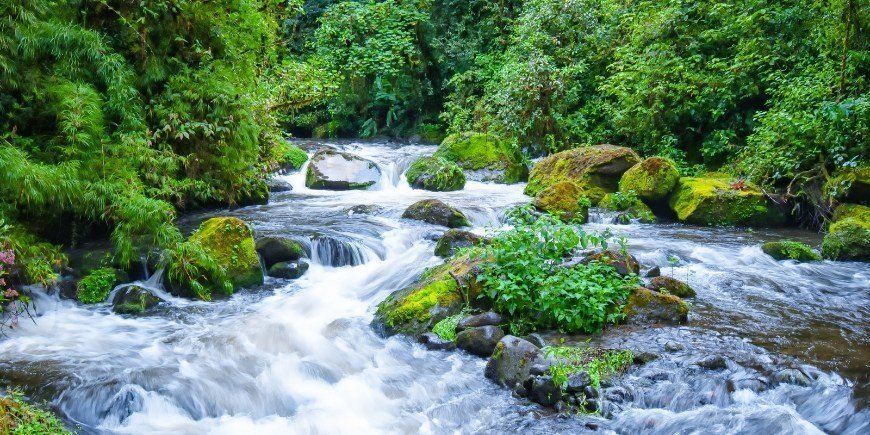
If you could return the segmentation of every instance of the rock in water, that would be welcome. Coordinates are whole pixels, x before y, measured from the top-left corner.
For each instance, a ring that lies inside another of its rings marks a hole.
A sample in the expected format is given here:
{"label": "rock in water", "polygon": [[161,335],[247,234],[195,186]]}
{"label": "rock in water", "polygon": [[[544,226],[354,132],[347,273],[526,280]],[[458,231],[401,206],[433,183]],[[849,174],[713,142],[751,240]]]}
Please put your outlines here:
{"label": "rock in water", "polygon": [[500,315],[490,311],[479,314],[466,317],[460,320],[457,325],[457,330],[461,331],[468,328],[472,328],[484,326],[498,326],[504,322],[504,318]]}
{"label": "rock in water", "polygon": [[825,258],[848,261],[849,260],[866,261],[870,260],[870,207],[849,204],[839,205],[835,212],[834,221],[829,227],[822,244],[822,253]]}
{"label": "rock in water", "polygon": [[411,187],[418,189],[423,189],[433,191],[451,191],[460,190],[464,187],[466,180],[465,176],[461,168],[455,163],[447,160],[441,157],[433,156],[428,157],[423,157],[415,161],[409,168],[406,173],[406,178]]}
{"label": "rock in water", "polygon": [[305,251],[301,244],[288,238],[282,237],[264,237],[257,240],[255,245],[256,251],[260,254],[267,269],[279,262],[290,262],[298,260],[306,255]]}
{"label": "rock in water", "polygon": [[540,349],[530,342],[514,336],[507,335],[498,342],[485,369],[485,376],[499,384],[512,389],[522,385],[530,376],[530,369],[538,364],[544,364],[546,359]]}
{"label": "rock in water", "polygon": [[312,189],[329,190],[343,190],[366,189],[378,182],[382,173],[374,162],[354,155],[329,148],[324,148],[317,151],[311,158],[306,175],[306,186]]}
{"label": "rock in water", "polygon": [[624,309],[626,324],[643,325],[660,323],[665,324],[678,324],[687,322],[688,306],[680,298],[674,295],[658,293],[642,287],[639,287],[630,295]]}
{"label": "rock in water", "polygon": [[565,222],[576,221],[582,223],[588,221],[588,201],[584,204],[585,195],[583,189],[578,185],[571,181],[562,181],[546,188],[537,194],[533,202],[534,206],[539,210],[555,215]]}
{"label": "rock in water", "polygon": [[457,347],[475,355],[485,357],[491,355],[496,345],[505,335],[499,326],[487,325],[485,326],[475,327],[463,330],[456,335],[456,345]]}
{"label": "rock in water", "polygon": [[268,270],[268,275],[275,278],[292,279],[296,279],[304,275],[309,267],[309,263],[302,261],[297,261],[293,262],[279,262],[272,265]]}
{"label": "rock in water", "polygon": [[613,250],[606,250],[586,255],[583,261],[587,263],[592,261],[596,261],[600,263],[609,265],[615,269],[620,275],[625,276],[633,274],[637,275],[640,270],[639,263],[633,255]]}
{"label": "rock in water", "polygon": [[121,314],[142,314],[148,309],[158,304],[162,299],[153,294],[149,289],[136,285],[130,285],[117,291],[112,301],[112,308],[114,312]]}
{"label": "rock in water", "polygon": [[439,238],[434,251],[435,255],[446,258],[453,256],[458,248],[476,246],[487,240],[484,238],[468,231],[454,229],[450,229]]}
{"label": "rock in water", "polygon": [[677,279],[666,276],[659,276],[653,278],[650,283],[649,289],[660,292],[665,291],[673,295],[683,298],[692,297],[696,296],[696,292],[687,284]]}
{"label": "rock in water", "polygon": [[575,183],[583,190],[586,197],[590,199],[592,205],[596,205],[606,194],[617,190],[619,181],[625,171],[641,161],[635,152],[628,148],[611,145],[596,145],[598,146],[583,147],[554,154],[538,162],[533,168],[529,176],[529,182],[525,189],[525,193],[530,196],[535,196],[545,189],[563,181],[570,181]]}
{"label": "rock in water", "polygon": [[492,135],[472,132],[467,132],[451,135],[444,139],[435,155],[455,163],[464,170],[468,178],[477,181],[490,181],[500,183],[515,183],[525,180],[528,174],[528,169],[525,164],[520,150],[511,144]]}
{"label": "rock in water", "polygon": [[773,204],[759,188],[747,183],[732,183],[728,179],[683,177],[679,181],[669,201],[670,208],[675,212],[679,220],[693,224],[715,226],[782,226],[786,220],[785,214],[781,208]]}
{"label": "rock in water", "polygon": [[465,226],[469,226],[469,222],[463,213],[456,209],[436,199],[428,199],[416,202],[407,208],[402,214],[402,218],[417,220],[450,228],[456,228]]}
{"label": "rock in water", "polygon": [[665,198],[675,187],[680,177],[679,171],[673,161],[659,157],[651,157],[632,167],[625,172],[619,182],[619,190],[623,192],[634,191],[640,199],[651,201],[656,201]]}
{"label": "rock in water", "polygon": [[792,241],[774,241],[762,244],[762,251],[777,260],[784,260],[789,259],[802,262],[807,261],[814,261],[821,260],[821,257],[809,246],[800,242]]}

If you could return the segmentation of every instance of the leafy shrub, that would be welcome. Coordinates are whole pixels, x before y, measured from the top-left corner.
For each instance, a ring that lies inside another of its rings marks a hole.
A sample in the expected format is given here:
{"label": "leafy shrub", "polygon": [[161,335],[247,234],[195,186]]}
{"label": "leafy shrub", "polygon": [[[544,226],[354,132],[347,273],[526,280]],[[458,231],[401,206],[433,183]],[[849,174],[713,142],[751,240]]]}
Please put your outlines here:
{"label": "leafy shrub", "polygon": [[559,362],[550,367],[550,371],[554,384],[564,391],[568,378],[573,375],[584,371],[588,373],[591,386],[599,388],[602,380],[612,375],[623,372],[633,361],[634,356],[632,350],[611,350],[596,348],[586,348],[566,346],[553,347],[549,346],[543,349],[546,356],[554,359]]}
{"label": "leafy shrub", "polygon": [[456,336],[456,332],[455,330],[460,320],[467,315],[463,312],[458,314],[444,318],[433,326],[432,331],[439,336],[442,340],[449,341],[454,341]]}
{"label": "leafy shrub", "polygon": [[57,417],[48,412],[26,403],[19,392],[11,391],[8,397],[0,397],[0,433],[16,435],[38,435],[45,434],[60,435],[71,434]]}
{"label": "leafy shrub", "polygon": [[611,266],[593,262],[568,266],[563,265],[565,258],[577,248],[607,247],[606,235],[588,234],[549,215],[531,218],[532,212],[522,209],[517,214],[515,228],[495,235],[491,244],[483,248],[484,255],[492,260],[484,263],[479,281],[484,284],[484,294],[493,300],[494,310],[509,315],[511,332],[517,335],[540,328],[554,328],[567,332],[597,332],[607,323],[618,321],[620,304],[626,299],[636,282],[636,277],[622,277]]}
{"label": "leafy shrub", "polygon": [[89,304],[104,302],[116,284],[118,280],[115,269],[111,268],[100,268],[92,270],[87,276],[78,282],[77,287],[76,297],[79,301]]}

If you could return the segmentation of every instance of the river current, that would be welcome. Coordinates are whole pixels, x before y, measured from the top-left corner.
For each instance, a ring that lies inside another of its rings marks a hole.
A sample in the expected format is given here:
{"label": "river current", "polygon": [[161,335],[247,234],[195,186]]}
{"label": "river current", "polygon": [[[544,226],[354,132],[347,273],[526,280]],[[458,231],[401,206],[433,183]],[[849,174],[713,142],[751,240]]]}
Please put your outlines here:
{"label": "river current", "polygon": [[[258,235],[285,235],[307,243],[312,267],[295,282],[267,278],[264,286],[239,292],[228,300],[207,303],[172,298],[148,317],[114,315],[108,304],[85,306],[36,290],[37,322],[24,322],[0,340],[0,386],[21,388],[31,399],[46,401],[81,433],[241,434],[520,433],[730,433],[860,434],[870,432],[868,402],[868,362],[870,358],[870,267],[865,263],[776,261],[761,252],[762,242],[788,236],[818,245],[819,235],[797,230],[710,229],[674,224],[611,225],[608,214],[598,213],[584,228],[589,231],[608,230],[628,238],[630,250],[645,269],[658,265],[663,273],[688,281],[697,291],[687,325],[678,327],[612,328],[591,339],[592,343],[655,353],[660,358],[630,370],[603,390],[606,416],[557,416],[516,397],[482,377],[485,360],[459,352],[428,351],[404,336],[381,338],[369,327],[375,307],[387,295],[414,282],[425,269],[442,261],[433,255],[434,241],[445,229],[399,218],[404,208],[420,199],[437,198],[464,211],[479,234],[502,225],[506,209],[528,201],[522,186],[468,182],[464,191],[437,193],[411,189],[401,174],[415,158],[435,152],[432,146],[368,142],[336,142],[331,145],[377,162],[383,172],[380,182],[368,191],[313,191],[304,187],[304,171],[277,178],[294,189],[274,194],[267,205],[186,216],[180,224],[189,229],[213,215],[237,215],[253,225]],[[714,355],[725,357],[725,367],[703,368],[696,361]],[[785,373],[801,373],[806,382],[776,382]],[[298,143],[313,152],[317,142]]]}

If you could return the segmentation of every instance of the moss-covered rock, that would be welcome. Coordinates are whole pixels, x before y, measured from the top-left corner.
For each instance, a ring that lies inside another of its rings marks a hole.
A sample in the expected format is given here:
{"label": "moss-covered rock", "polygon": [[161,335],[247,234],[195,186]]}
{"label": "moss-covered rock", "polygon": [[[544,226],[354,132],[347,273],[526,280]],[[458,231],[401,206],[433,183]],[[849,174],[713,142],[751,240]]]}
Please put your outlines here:
{"label": "moss-covered rock", "polygon": [[430,156],[417,159],[409,168],[406,173],[406,178],[411,187],[418,189],[423,189],[433,191],[453,191],[460,190],[464,187],[466,180],[464,173],[460,167],[455,163],[438,156]]}
{"label": "moss-covered rock", "polygon": [[280,147],[278,159],[279,171],[281,173],[289,173],[297,171],[302,168],[302,167],[308,159],[308,156],[306,152],[297,146],[289,143],[285,143]]}
{"label": "moss-covered rock", "polygon": [[825,258],[836,260],[870,261],[870,220],[866,214],[843,218],[831,224],[822,242],[822,253]]}
{"label": "moss-covered rock", "polygon": [[848,218],[857,218],[860,220],[870,220],[870,207],[857,204],[849,204],[845,203],[837,206],[832,217],[832,222],[836,222]]}
{"label": "moss-covered rock", "polygon": [[773,241],[762,244],[762,251],[777,260],[784,260],[789,259],[799,261],[814,261],[821,260],[821,257],[809,246],[803,243],[795,241]]}
{"label": "moss-covered rock", "polygon": [[774,205],[760,189],[748,183],[733,187],[728,179],[684,177],[679,180],[669,202],[670,207],[681,221],[699,225],[722,226],[780,226],[786,222],[786,216],[782,209]]}
{"label": "moss-covered rock", "polygon": [[381,172],[377,165],[372,161],[347,153],[330,148],[322,148],[312,156],[306,174],[306,186],[311,189],[332,190],[347,190],[366,189],[380,181]]}
{"label": "moss-covered rock", "polygon": [[564,181],[574,182],[584,190],[585,194],[591,201],[593,205],[597,204],[607,193],[617,191],[619,181],[625,171],[641,161],[635,152],[628,148],[611,145],[598,145],[565,151],[551,155],[537,163],[531,171],[525,191],[526,195],[535,196],[548,187]]}
{"label": "moss-covered rock", "polygon": [[824,187],[824,191],[831,197],[843,202],[867,204],[870,200],[870,166],[863,166],[856,168],[844,168],[835,173],[827,182]]}
{"label": "moss-covered rock", "polygon": [[586,222],[588,218],[588,207],[589,201],[585,196],[584,191],[576,183],[569,181],[562,181],[546,188],[537,194],[533,202],[534,206],[539,210],[558,216],[562,220],[566,222],[575,221],[582,222]]}
{"label": "moss-covered rock", "polygon": [[130,285],[118,290],[112,301],[112,308],[114,312],[121,314],[131,314],[135,315],[142,314],[147,310],[157,305],[162,299],[157,296],[148,289],[137,285]]}
{"label": "moss-covered rock", "polygon": [[633,194],[633,190],[628,192],[619,192],[609,193],[604,196],[597,206],[605,210],[621,212],[617,218],[619,223],[630,223],[630,221],[636,219],[644,223],[656,223],[656,217],[650,207]]}
{"label": "moss-covered rock", "polygon": [[460,211],[438,200],[432,199],[427,199],[416,202],[407,208],[402,214],[402,218],[417,220],[450,228],[456,228],[470,225],[465,215]]}
{"label": "moss-covered rock", "polygon": [[299,260],[299,261],[290,262],[284,261],[275,263],[268,268],[268,275],[271,277],[286,279],[298,279],[306,273],[309,267],[307,262]]}
{"label": "moss-covered rock", "polygon": [[435,155],[456,163],[466,171],[469,179],[480,181],[491,181],[501,183],[515,183],[525,180],[528,174],[528,169],[520,152],[515,146],[492,135],[473,132],[467,132],[458,134],[453,134],[444,139]]}
{"label": "moss-covered rock", "polygon": [[624,308],[625,322],[629,324],[642,325],[662,323],[663,324],[677,324],[686,323],[689,309],[685,302],[676,295],[657,292],[639,286],[630,296]]}
{"label": "moss-covered rock", "polygon": [[[475,301],[482,291],[482,286],[476,280],[482,260],[475,258],[473,254],[469,253],[455,257],[448,262],[427,271],[415,285],[395,292],[377,306],[374,323],[390,335],[400,333],[414,336],[418,336],[431,330],[436,323],[449,316],[458,314],[464,306],[466,301]],[[454,276],[461,282],[460,286]]]}
{"label": "moss-covered rock", "polygon": [[59,435],[72,434],[56,416],[35,406],[25,403],[18,393],[5,397],[0,397],[0,434],[29,434],[40,435],[44,434]]}
{"label": "moss-covered rock", "polygon": [[587,254],[583,259],[584,264],[593,261],[611,266],[617,271],[617,273],[623,276],[635,275],[639,274],[640,268],[639,263],[634,256],[626,252],[622,252],[617,250],[610,249]]}
{"label": "moss-covered rock", "polygon": [[645,160],[627,170],[622,176],[619,182],[619,191],[634,191],[642,200],[656,201],[664,198],[675,188],[680,176],[677,167],[671,160],[659,157],[653,157]]}
{"label": "moss-covered rock", "polygon": [[280,262],[292,262],[300,259],[306,256],[305,250],[299,242],[285,237],[271,236],[257,239],[255,246],[256,251],[262,258],[264,265],[267,269],[273,265]]}
{"label": "moss-covered rock", "polygon": [[696,292],[686,283],[673,277],[663,276],[653,277],[650,283],[649,289],[660,292],[666,292],[681,298],[696,297]]}
{"label": "moss-covered rock", "polygon": [[457,229],[450,229],[441,236],[436,244],[434,252],[437,256],[445,258],[453,256],[458,248],[477,246],[489,240],[471,232]]}
{"label": "moss-covered rock", "polygon": [[121,270],[107,267],[93,269],[82,279],[77,284],[76,299],[84,303],[90,304],[104,302],[114,287],[130,279],[125,272]]}

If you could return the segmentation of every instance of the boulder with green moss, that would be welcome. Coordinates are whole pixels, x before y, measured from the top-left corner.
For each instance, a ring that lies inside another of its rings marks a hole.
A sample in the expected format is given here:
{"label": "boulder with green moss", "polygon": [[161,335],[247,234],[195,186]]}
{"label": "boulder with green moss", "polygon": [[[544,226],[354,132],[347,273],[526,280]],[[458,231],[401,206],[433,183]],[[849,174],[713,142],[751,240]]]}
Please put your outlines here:
{"label": "boulder with green moss", "polygon": [[782,208],[772,203],[768,196],[757,187],[745,182],[732,182],[723,178],[709,178],[683,177],[679,181],[670,199],[669,204],[679,220],[692,224],[714,226],[782,226],[786,221],[786,216]]}
{"label": "boulder with green moss", "polygon": [[411,205],[403,212],[402,217],[403,218],[421,221],[450,228],[457,228],[470,225],[466,217],[462,212],[455,208],[450,206],[439,200],[433,199],[428,199],[419,201]]}
{"label": "boulder with green moss", "polygon": [[809,246],[801,242],[784,240],[786,241],[775,241],[767,242],[762,245],[762,251],[777,260],[787,260],[787,259],[799,261],[814,261],[821,260],[821,257]]}
{"label": "boulder with green moss", "polygon": [[381,176],[381,172],[376,163],[364,158],[330,148],[322,148],[312,156],[306,172],[306,186],[311,189],[332,190],[345,190],[366,189],[377,183]]}
{"label": "boulder with green moss", "polygon": [[466,302],[476,302],[483,288],[476,278],[480,271],[479,267],[483,260],[477,258],[471,253],[452,258],[449,262],[426,271],[417,284],[395,292],[378,305],[373,325],[390,335],[400,333],[417,337],[432,330],[433,326],[443,319],[460,313]]}
{"label": "boulder with green moss", "polygon": [[[237,289],[263,284],[264,278],[261,263],[255,247],[252,229],[242,220],[234,217],[217,217],[206,220],[190,237],[189,241],[201,247],[205,252],[225,273],[232,288],[224,288],[220,282],[202,282],[204,289],[200,292],[194,291],[194,287],[189,280],[179,277],[174,278],[173,270],[181,270],[180,265],[169,264],[166,284],[169,291],[179,296],[192,297],[209,300],[221,296],[228,296]],[[204,278],[197,275],[197,279]]]}
{"label": "boulder with green moss", "polygon": [[822,243],[822,255],[826,258],[836,260],[847,260],[866,261],[870,260],[870,207],[860,206],[850,206],[845,208],[841,205],[835,212],[835,221],[830,225]]}
{"label": "boulder with green moss", "polygon": [[293,262],[306,256],[305,250],[299,242],[285,237],[275,236],[267,236],[256,240],[255,247],[256,251],[262,258],[264,265],[267,269],[273,265],[280,262]]}
{"label": "boulder with green moss", "polygon": [[121,314],[131,314],[135,315],[142,314],[149,309],[157,305],[162,299],[157,296],[150,290],[144,287],[137,285],[130,285],[118,290],[112,300],[112,308],[114,312]]}
{"label": "boulder with green moss", "polygon": [[308,159],[308,156],[306,152],[297,146],[289,143],[286,143],[279,147],[278,163],[279,167],[279,173],[285,174],[300,170]]}
{"label": "boulder with green moss", "polygon": [[89,304],[104,302],[114,287],[129,280],[129,278],[125,272],[121,270],[108,267],[100,267],[92,270],[82,279],[76,284],[76,298],[81,302]]}
{"label": "boulder with green moss", "polygon": [[528,169],[524,162],[523,156],[517,147],[490,134],[471,132],[466,132],[451,135],[444,139],[435,155],[456,163],[465,171],[468,178],[477,181],[491,181],[499,183],[515,183],[525,180],[528,174]]}
{"label": "boulder with green moss", "polygon": [[650,282],[649,289],[660,292],[666,292],[681,298],[696,297],[696,292],[686,283],[673,277],[665,276],[653,277]]}
{"label": "boulder with green moss", "polygon": [[680,176],[677,167],[671,160],[659,157],[653,157],[645,160],[627,170],[622,176],[619,182],[619,191],[633,191],[641,199],[649,201],[656,201],[664,198],[675,188]]}
{"label": "boulder with green moss", "polygon": [[575,221],[586,222],[588,218],[588,207],[589,201],[585,196],[584,191],[576,183],[569,181],[562,181],[546,188],[537,194],[533,202],[534,206],[539,210],[555,215],[565,222]]}
{"label": "boulder with green moss", "polygon": [[538,162],[532,169],[525,191],[527,195],[534,196],[549,187],[565,181],[575,182],[584,191],[586,196],[591,200],[592,205],[596,205],[606,194],[617,190],[619,181],[623,174],[630,168],[641,161],[635,152],[628,148],[611,145],[597,145],[578,148],[553,154]]}
{"label": "boulder with green moss", "polygon": [[434,251],[435,255],[445,258],[453,256],[458,249],[477,246],[483,243],[488,243],[488,239],[468,231],[456,229],[450,229],[441,236],[438,240]]}
{"label": "boulder with green moss", "polygon": [[624,192],[619,192],[609,193],[604,196],[597,206],[605,210],[620,212],[616,219],[618,223],[626,224],[634,220],[638,220],[644,223],[656,223],[656,217],[650,207],[638,198],[632,191]]}
{"label": "boulder with green moss", "polygon": [[406,173],[406,178],[411,187],[418,189],[423,189],[433,191],[453,191],[460,190],[464,187],[466,180],[463,170],[455,163],[438,156],[430,156],[417,159],[409,168]]}
{"label": "boulder with green moss", "polygon": [[844,168],[836,172],[825,184],[824,190],[830,197],[843,202],[867,204],[870,200],[870,166],[863,166],[855,168]]}
{"label": "boulder with green moss", "polygon": [[689,310],[687,304],[682,299],[675,295],[657,292],[639,286],[633,291],[624,307],[625,323],[636,325],[661,324],[680,324],[686,322]]}
{"label": "boulder with green moss", "polygon": [[25,402],[19,393],[15,392],[7,396],[0,396],[0,433],[20,435],[26,434],[41,435],[45,434],[58,435],[73,434],[64,425],[58,417],[47,411]]}

